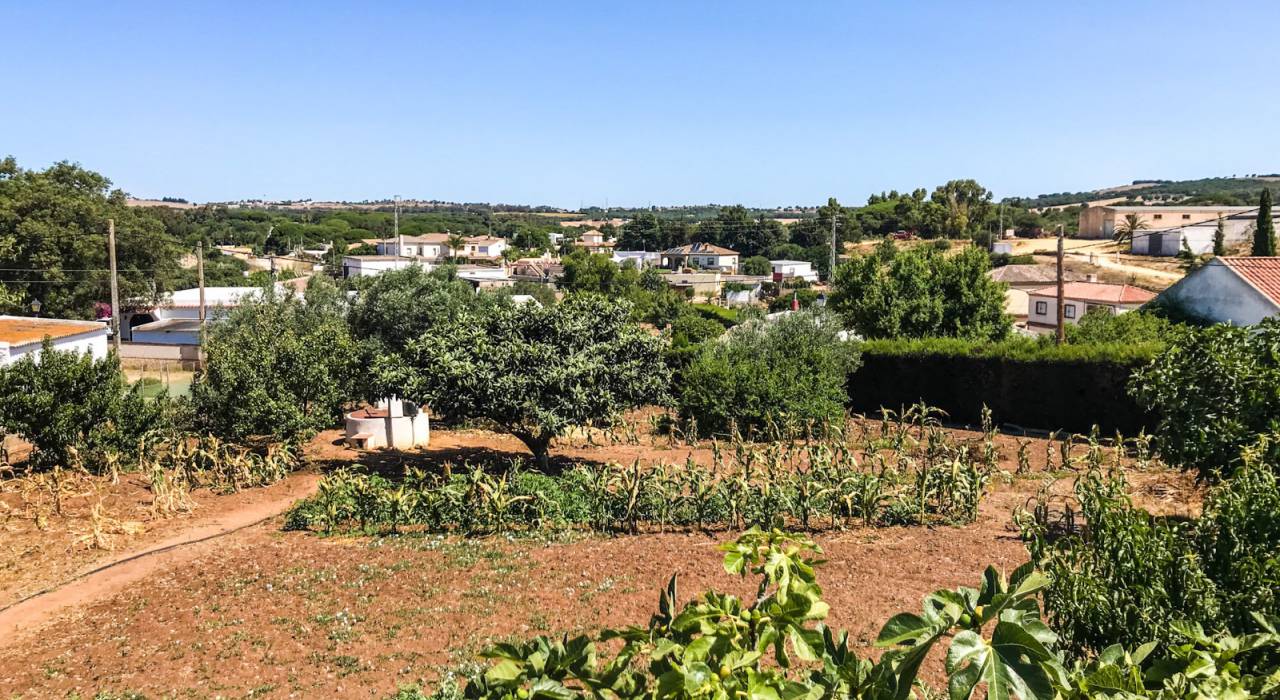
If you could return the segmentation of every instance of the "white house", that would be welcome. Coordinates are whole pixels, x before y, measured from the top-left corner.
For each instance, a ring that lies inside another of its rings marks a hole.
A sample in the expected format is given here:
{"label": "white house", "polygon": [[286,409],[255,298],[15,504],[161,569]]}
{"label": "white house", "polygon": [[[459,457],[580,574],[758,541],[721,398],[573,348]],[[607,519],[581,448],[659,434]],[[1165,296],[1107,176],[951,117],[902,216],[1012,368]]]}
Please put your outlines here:
{"label": "white house", "polygon": [[356,255],[343,257],[342,274],[343,278],[354,277],[374,276],[387,271],[405,269],[414,265],[420,265],[427,269],[431,269],[430,265],[424,261],[406,257],[391,255]]}
{"label": "white house", "polygon": [[478,289],[484,289],[511,286],[514,282],[505,266],[498,266],[469,264],[467,265],[458,265],[456,269],[457,277],[470,283]]}
{"label": "white house", "polygon": [[637,269],[657,266],[661,264],[662,254],[657,252],[643,251],[613,251],[611,260],[620,266],[624,265],[626,262],[631,261]]}
{"label": "white house", "polygon": [[818,274],[812,267],[812,263],[806,261],[786,260],[770,261],[774,281],[780,282],[785,279],[799,278],[812,283],[818,282]]}
{"label": "white house", "polygon": [[507,243],[506,239],[490,236],[477,236],[464,239],[464,244],[460,256],[472,259],[500,259],[507,248]]}
{"label": "white house", "polygon": [[108,326],[103,322],[8,316],[0,316],[0,367],[12,364],[29,354],[38,358],[45,337],[49,338],[54,349],[81,353],[89,352],[95,359],[105,358],[108,352]]}
{"label": "white house", "polygon": [[[1088,311],[1100,308],[1107,309],[1112,315],[1134,310],[1155,298],[1156,294],[1134,286],[1092,282],[1071,282],[1064,284],[1064,319],[1067,324],[1077,323]],[[1029,309],[1027,325],[1029,329],[1040,332],[1048,332],[1057,328],[1057,284],[1029,291],[1028,296]]]}
{"label": "white house", "polygon": [[1280,314],[1280,257],[1217,257],[1161,293],[1159,297],[1160,303],[1167,303],[1175,306],[1191,315],[1215,322],[1242,326],[1255,324],[1266,318]]}
{"label": "white house", "polygon": [[421,235],[403,235],[386,240],[380,240],[376,245],[378,255],[417,258],[422,258],[432,261],[441,261],[450,257],[451,253],[449,246],[449,233],[430,233]]}
{"label": "white house", "polygon": [[[171,292],[163,303],[154,307],[136,310],[122,314],[122,340],[138,343],[149,343],[173,345],[199,345],[200,289],[193,288]],[[205,287],[206,320],[215,321],[247,300],[261,298],[262,289],[254,286],[237,287]],[[284,293],[285,287],[278,282],[275,286],[278,293]]]}
{"label": "white house", "polygon": [[695,269],[714,270],[736,274],[740,255],[735,251],[709,243],[691,243],[664,251],[661,260],[661,267],[673,270],[679,270],[686,267]]}

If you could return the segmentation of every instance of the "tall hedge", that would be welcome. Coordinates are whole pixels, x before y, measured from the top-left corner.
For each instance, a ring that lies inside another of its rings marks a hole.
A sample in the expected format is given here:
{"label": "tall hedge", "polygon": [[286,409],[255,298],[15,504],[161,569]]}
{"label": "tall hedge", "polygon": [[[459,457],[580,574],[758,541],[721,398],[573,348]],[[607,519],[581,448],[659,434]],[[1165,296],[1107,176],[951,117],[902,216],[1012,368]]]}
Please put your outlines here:
{"label": "tall hedge", "polygon": [[953,422],[978,423],[984,405],[990,408],[997,421],[1032,429],[1086,432],[1096,423],[1106,434],[1118,430],[1128,435],[1153,428],[1154,422],[1126,391],[1132,371],[1147,363],[1160,348],[1154,344],[1052,346],[1027,339],[995,343],[976,343],[955,339],[869,341],[862,344],[862,364],[850,377],[850,409],[865,414],[877,414],[881,407],[894,409],[922,401],[945,410]]}

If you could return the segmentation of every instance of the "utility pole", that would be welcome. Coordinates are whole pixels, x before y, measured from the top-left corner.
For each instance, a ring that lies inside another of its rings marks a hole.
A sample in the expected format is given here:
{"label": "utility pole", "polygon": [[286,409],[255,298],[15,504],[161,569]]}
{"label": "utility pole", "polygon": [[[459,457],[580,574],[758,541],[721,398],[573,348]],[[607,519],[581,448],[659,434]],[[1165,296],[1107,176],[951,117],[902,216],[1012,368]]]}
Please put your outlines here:
{"label": "utility pole", "polygon": [[197,272],[199,295],[199,324],[202,333],[205,327],[207,314],[206,309],[205,289],[204,274],[204,253],[203,240],[197,242]]}
{"label": "utility pole", "polygon": [[403,242],[400,236],[398,223],[399,217],[400,196],[397,194],[394,198],[393,230],[396,241],[397,250],[396,252],[397,256],[403,256]]}
{"label": "utility pole", "polygon": [[838,259],[837,254],[837,241],[836,226],[838,213],[833,212],[832,216],[831,235],[831,240],[830,263],[828,277],[828,282],[829,286],[833,282]]}
{"label": "utility pole", "polygon": [[1063,225],[1059,224],[1058,229],[1057,254],[1057,292],[1056,315],[1056,343],[1061,346],[1065,341],[1065,319],[1064,312],[1065,294],[1064,271],[1064,232]]}
{"label": "utility pole", "polygon": [[119,298],[116,251],[114,219],[108,219],[108,245],[110,276],[111,306],[111,323],[113,331],[113,342],[115,350],[119,353],[120,347]]}

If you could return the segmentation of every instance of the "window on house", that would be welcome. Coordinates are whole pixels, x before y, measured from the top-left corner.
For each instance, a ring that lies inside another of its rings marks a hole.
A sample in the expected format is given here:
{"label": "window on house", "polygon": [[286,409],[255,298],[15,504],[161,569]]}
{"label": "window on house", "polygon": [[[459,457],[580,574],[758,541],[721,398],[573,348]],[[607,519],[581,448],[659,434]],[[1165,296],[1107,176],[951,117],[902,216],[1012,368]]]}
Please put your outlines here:
{"label": "window on house", "polygon": [[1074,319],[1076,316],[1076,308],[1074,304],[1065,304],[1064,307],[1064,318],[1070,319]]}
{"label": "window on house", "polygon": [[1047,315],[1047,301],[1035,301],[1035,313],[1038,315]]}
{"label": "window on house", "polygon": [[1162,214],[1154,214],[1153,216],[1154,220],[1161,220],[1163,216]]}
{"label": "window on house", "polygon": [[1189,214],[1182,214],[1182,219],[1185,220],[1189,220],[1191,219],[1191,215]]}

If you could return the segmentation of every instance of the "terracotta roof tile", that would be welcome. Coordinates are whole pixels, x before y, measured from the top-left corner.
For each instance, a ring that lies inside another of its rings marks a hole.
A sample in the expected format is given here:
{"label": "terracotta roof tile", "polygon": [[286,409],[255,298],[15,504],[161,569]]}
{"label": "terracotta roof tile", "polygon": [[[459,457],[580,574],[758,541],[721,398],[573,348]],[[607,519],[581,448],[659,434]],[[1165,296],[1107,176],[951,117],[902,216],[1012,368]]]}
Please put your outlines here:
{"label": "terracotta roof tile", "polygon": [[[1064,285],[1064,298],[1075,300],[1109,303],[1140,304],[1145,303],[1155,298],[1155,294],[1149,291],[1129,285],[1123,285],[1088,282],[1069,282]],[[1056,284],[1029,291],[1030,295],[1056,297],[1057,293]]]}
{"label": "terracotta roof tile", "polygon": [[1274,303],[1280,304],[1280,257],[1243,257],[1228,256],[1218,258],[1221,262],[1243,278],[1262,293]]}
{"label": "terracotta roof tile", "polygon": [[40,342],[48,335],[52,340],[88,332],[105,331],[106,326],[101,322],[38,318],[2,316],[0,320],[0,341],[13,345],[23,345],[34,342]]}

